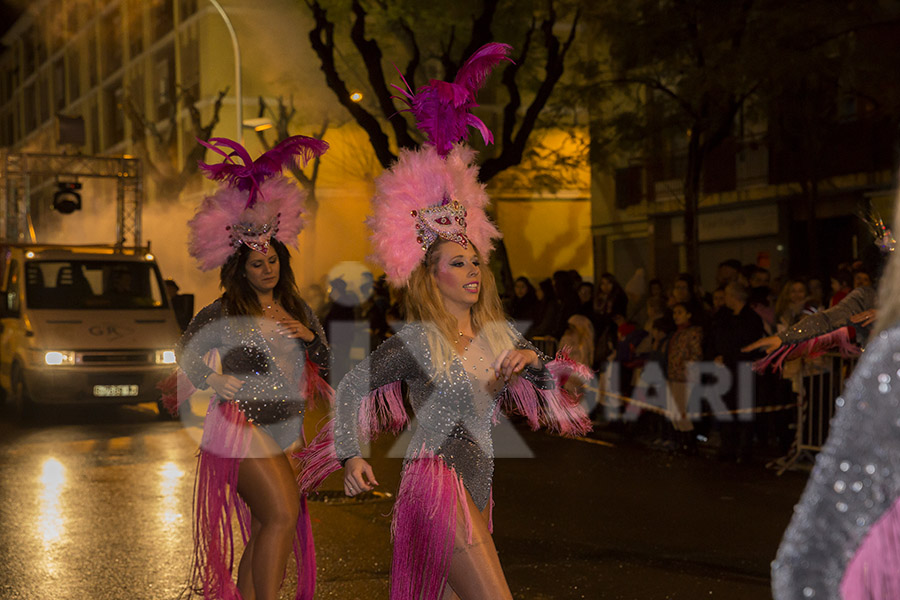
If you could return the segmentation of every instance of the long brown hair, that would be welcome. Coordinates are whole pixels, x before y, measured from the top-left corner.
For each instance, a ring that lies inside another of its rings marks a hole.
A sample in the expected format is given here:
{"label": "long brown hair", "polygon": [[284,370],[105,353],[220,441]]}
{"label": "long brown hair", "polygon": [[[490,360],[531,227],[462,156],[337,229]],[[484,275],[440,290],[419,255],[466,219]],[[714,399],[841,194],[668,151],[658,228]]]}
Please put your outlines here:
{"label": "long brown hair", "polygon": [[[433,363],[437,371],[447,371],[452,356],[455,352],[454,343],[459,337],[457,320],[447,311],[435,279],[438,260],[438,248],[449,242],[440,239],[428,249],[424,260],[413,272],[410,277],[405,298],[407,320],[420,322],[428,328],[428,339]],[[479,259],[481,276],[481,289],[478,299],[471,309],[473,333],[477,336],[482,335],[495,355],[513,346],[514,339],[507,323],[497,289],[495,279],[478,249],[473,246]]]}
{"label": "long brown hair", "polygon": [[[256,292],[246,278],[246,265],[252,249],[242,243],[240,247],[220,269],[220,286],[224,291],[223,300],[227,313],[232,316],[245,315],[262,315],[262,309]],[[273,298],[282,304],[289,314],[295,317],[307,327],[310,327],[302,299],[297,288],[293,272],[290,265],[290,255],[288,247],[273,238],[270,243],[270,248],[274,249],[279,259],[279,279],[273,291]]]}

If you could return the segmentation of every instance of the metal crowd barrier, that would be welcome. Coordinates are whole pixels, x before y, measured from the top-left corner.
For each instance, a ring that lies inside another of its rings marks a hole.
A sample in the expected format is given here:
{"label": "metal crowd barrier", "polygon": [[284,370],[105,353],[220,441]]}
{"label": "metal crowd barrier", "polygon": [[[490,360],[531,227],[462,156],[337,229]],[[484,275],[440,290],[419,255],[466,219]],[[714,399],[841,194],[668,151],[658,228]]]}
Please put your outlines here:
{"label": "metal crowd barrier", "polygon": [[557,351],[558,341],[553,336],[536,336],[531,340],[536,348],[548,356],[553,357]]}
{"label": "metal crowd barrier", "polygon": [[779,475],[789,469],[808,468],[814,464],[816,453],[820,451],[828,436],[830,423],[836,409],[835,402],[858,361],[858,357],[845,358],[838,354],[829,353],[810,361],[801,358],[800,367],[792,378],[794,390],[800,395],[796,413],[796,431],[794,441],[788,454],[766,465],[777,470]]}

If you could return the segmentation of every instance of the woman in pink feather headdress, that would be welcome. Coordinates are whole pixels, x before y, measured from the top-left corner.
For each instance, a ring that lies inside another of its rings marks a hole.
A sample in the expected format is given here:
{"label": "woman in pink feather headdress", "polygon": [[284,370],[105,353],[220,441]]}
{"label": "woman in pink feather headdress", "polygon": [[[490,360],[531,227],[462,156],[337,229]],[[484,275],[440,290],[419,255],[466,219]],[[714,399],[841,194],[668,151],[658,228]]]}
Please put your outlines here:
{"label": "woman in pink feather headdress", "polygon": [[[190,252],[204,270],[219,268],[223,296],[196,314],[177,346],[179,372],[164,385],[165,401],[173,410],[196,389],[212,388],[215,393],[206,417],[198,462],[193,534],[195,543],[191,581],[185,593],[218,600],[275,600],[284,577],[284,568],[293,545],[298,581],[296,600],[312,600],[315,586],[315,556],[308,513],[285,450],[302,446],[302,416],[316,395],[329,397],[330,389],[319,374],[328,364],[329,349],[320,323],[297,291],[287,246],[295,246],[302,227],[303,192],[280,174],[283,165],[323,154],[326,142],[295,135],[253,161],[241,144],[218,137],[203,145],[225,157],[223,163],[200,166],[212,178],[227,184],[205,199],[190,223]],[[236,516],[246,545],[237,570],[237,583],[232,582],[235,554],[232,523]],[[213,354],[219,356],[220,369],[211,368]]]}
{"label": "woman in pink feather headdress", "polygon": [[406,456],[392,522],[393,550],[390,597],[394,600],[438,600],[442,598],[512,598],[491,536],[493,454],[492,425],[501,409],[525,415],[535,429],[540,423],[567,434],[584,433],[590,426],[583,408],[558,385],[572,370],[587,371],[562,357],[552,362],[523,338],[506,319],[487,260],[500,233],[484,212],[489,200],[473,163],[474,151],[458,142],[470,125],[478,127],[489,142],[491,133],[468,111],[489,69],[506,58],[506,44],[488,44],[468,60],[452,83],[433,81],[415,93],[403,92],[429,142],[417,150],[402,150],[396,164],[377,179],[370,226],[374,256],[393,286],[405,288],[408,323],[342,379],[337,391],[334,422],[301,455],[301,489],[314,489],[330,473],[344,467],[344,490],[349,497],[371,490],[377,483],[372,468],[360,453],[360,440],[369,440],[380,430],[400,431],[408,422],[400,387],[405,382],[417,422]]}

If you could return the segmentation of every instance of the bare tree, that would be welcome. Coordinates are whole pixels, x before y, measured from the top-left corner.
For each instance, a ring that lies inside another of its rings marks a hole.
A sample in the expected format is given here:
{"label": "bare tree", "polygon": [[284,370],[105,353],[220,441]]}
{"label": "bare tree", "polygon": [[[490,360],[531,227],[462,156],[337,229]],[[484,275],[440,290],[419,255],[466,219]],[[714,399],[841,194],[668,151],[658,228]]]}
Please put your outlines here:
{"label": "bare tree", "polygon": [[[352,23],[348,38],[365,70],[366,81],[375,99],[372,111],[351,99],[351,93],[335,58],[338,45],[335,34],[335,21],[329,18],[325,3],[318,0],[305,0],[313,16],[315,24],[309,35],[311,45],[319,59],[327,84],[342,105],[365,131],[380,163],[385,169],[396,159],[384,122],[400,148],[415,148],[418,144],[406,119],[400,115],[393,101],[390,85],[398,78],[386,74],[383,67],[383,53],[379,42],[367,36],[367,24],[374,20],[392,18],[401,33],[408,56],[402,73],[413,87],[423,61],[423,49],[420,41],[432,32],[417,30],[408,16],[386,16],[387,1],[373,2],[375,9],[367,9],[362,0],[351,0]],[[562,25],[553,0],[548,0],[540,20],[529,17],[521,40],[506,40],[518,48],[513,64],[505,65],[501,81],[509,97],[503,108],[502,128],[498,136],[499,150],[483,162],[480,173],[482,180],[487,181],[503,170],[521,163],[529,138],[536,128],[538,117],[550,98],[565,69],[565,59],[575,39],[580,13],[576,10],[570,22],[564,24],[568,32],[563,40],[554,33]],[[494,28],[498,26],[498,10],[502,4],[500,0],[484,0],[476,4],[479,12],[470,19],[468,40],[463,44],[457,44],[455,27],[450,27],[446,39],[440,40],[440,49],[435,57],[443,68],[443,78],[452,79],[462,62],[480,46],[495,39]],[[517,76],[526,66],[531,67],[538,61],[544,72],[534,88],[519,82]],[[528,105],[523,107],[523,96],[531,97]],[[502,18],[510,18],[509,10]]]}
{"label": "bare tree", "polygon": [[187,111],[193,137],[207,141],[218,123],[223,99],[228,94],[228,87],[218,93],[210,120],[204,125],[197,105],[198,99],[192,90],[178,87],[176,93],[167,99],[166,111],[169,116],[164,122],[159,123],[149,119],[131,94],[126,91],[123,106],[126,116],[132,124],[133,137],[139,155],[148,169],[150,178],[156,183],[159,199],[176,199],[199,170],[198,162],[205,158],[206,147],[194,142],[185,153],[184,161],[179,165],[177,159],[177,146],[178,120],[180,116],[179,104]]}

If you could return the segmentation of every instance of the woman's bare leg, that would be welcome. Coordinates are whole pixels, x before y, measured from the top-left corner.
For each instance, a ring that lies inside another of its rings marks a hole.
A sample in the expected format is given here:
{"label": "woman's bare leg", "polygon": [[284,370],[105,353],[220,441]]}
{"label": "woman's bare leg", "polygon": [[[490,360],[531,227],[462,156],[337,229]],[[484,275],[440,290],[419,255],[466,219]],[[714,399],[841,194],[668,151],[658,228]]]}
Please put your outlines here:
{"label": "woman's bare leg", "polygon": [[462,506],[457,507],[457,523],[453,555],[448,576],[449,584],[442,600],[512,600],[512,596],[505,578],[493,540],[487,526],[489,506],[480,513],[466,490],[466,500],[472,523],[472,545],[468,544]]}
{"label": "woman's bare leg", "polygon": [[238,588],[241,594],[242,600],[255,600],[255,593],[253,589],[252,563],[253,549],[255,545],[255,540],[258,535],[261,524],[256,518],[252,518],[250,537],[240,559],[238,571]]}
{"label": "woman's bare leg", "polygon": [[251,529],[251,536],[239,567],[238,587],[245,600],[276,600],[282,580],[299,513],[300,502],[298,488],[288,459],[271,437],[253,426],[249,456],[255,457],[242,459],[238,477],[238,492],[248,505],[254,522],[259,524],[255,531]]}

